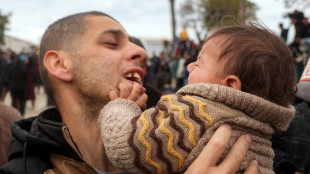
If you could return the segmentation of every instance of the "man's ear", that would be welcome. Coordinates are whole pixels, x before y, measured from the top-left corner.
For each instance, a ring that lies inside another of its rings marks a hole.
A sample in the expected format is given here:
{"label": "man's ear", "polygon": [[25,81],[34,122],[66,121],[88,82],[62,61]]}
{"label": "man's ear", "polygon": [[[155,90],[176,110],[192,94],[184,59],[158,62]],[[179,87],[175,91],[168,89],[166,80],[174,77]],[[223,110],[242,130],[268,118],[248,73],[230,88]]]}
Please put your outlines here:
{"label": "man's ear", "polygon": [[226,77],[224,81],[226,87],[227,86],[228,86],[238,90],[241,90],[242,88],[242,83],[240,79],[238,79],[240,78],[234,75],[230,75]]}
{"label": "man's ear", "polygon": [[51,50],[46,53],[43,60],[43,63],[48,72],[56,78],[60,80],[68,82],[72,80],[72,74],[71,69],[72,71],[71,61],[68,53],[67,53],[63,51],[57,51]]}

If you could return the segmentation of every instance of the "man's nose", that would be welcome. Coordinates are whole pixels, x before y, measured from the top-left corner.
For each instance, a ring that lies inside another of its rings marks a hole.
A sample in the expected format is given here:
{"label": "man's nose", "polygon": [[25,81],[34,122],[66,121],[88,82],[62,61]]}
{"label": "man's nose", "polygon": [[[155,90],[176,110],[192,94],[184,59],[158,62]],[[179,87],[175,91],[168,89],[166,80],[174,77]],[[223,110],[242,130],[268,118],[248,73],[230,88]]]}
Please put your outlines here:
{"label": "man's nose", "polygon": [[133,60],[140,61],[138,62],[143,63],[144,60],[146,56],[146,52],[143,48],[132,43],[131,42],[131,46],[130,48],[131,52],[130,59]]}

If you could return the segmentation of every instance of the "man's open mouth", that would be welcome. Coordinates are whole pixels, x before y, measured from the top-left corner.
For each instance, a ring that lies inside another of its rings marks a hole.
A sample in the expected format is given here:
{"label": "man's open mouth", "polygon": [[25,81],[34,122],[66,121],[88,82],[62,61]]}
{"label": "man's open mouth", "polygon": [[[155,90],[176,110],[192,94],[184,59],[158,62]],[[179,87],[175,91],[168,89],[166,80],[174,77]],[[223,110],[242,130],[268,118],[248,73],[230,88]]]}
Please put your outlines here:
{"label": "man's open mouth", "polygon": [[142,81],[140,80],[142,79],[139,73],[135,72],[131,72],[133,73],[129,73],[125,74],[124,78],[126,78],[128,80],[136,82],[140,84],[141,84]]}

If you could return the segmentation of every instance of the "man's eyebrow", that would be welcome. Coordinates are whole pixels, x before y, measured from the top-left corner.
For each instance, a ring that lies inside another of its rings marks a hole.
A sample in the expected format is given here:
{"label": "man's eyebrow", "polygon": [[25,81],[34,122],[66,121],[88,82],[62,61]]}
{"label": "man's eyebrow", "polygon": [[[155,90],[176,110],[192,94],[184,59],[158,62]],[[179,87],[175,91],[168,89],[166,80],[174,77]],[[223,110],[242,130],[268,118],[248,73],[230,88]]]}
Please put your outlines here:
{"label": "man's eyebrow", "polygon": [[122,38],[126,37],[125,36],[124,32],[122,30],[114,29],[108,29],[110,30],[106,30],[101,34],[109,34],[107,33],[112,34],[118,36]]}

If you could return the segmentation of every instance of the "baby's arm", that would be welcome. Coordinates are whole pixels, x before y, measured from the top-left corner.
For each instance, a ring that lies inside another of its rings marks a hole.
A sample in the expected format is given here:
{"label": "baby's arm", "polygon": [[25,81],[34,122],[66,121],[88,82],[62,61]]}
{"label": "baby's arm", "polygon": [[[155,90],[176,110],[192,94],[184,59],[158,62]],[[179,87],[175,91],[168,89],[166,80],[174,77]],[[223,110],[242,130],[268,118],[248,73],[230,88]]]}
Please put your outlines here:
{"label": "baby's arm", "polygon": [[163,96],[155,108],[151,108],[142,113],[137,104],[139,100],[139,94],[141,90],[137,90],[137,87],[129,88],[120,84],[120,93],[112,92],[109,95],[112,101],[105,106],[100,113],[103,142],[109,159],[114,165],[130,173],[140,173],[144,171],[145,173],[162,172],[173,172],[184,171],[189,164],[188,160],[193,161],[194,155],[189,160],[187,156],[190,152],[197,142],[198,133],[195,133],[195,125],[190,122],[188,112],[183,110],[187,108],[187,104],[191,103],[186,98],[178,99],[179,95],[173,95]]}
{"label": "baby's arm", "polygon": [[110,161],[114,164],[121,164],[116,167],[123,168],[120,166],[127,166],[127,163],[122,161],[122,159],[127,158],[132,158],[130,153],[130,148],[127,142],[129,135],[132,130],[131,121],[135,116],[141,116],[141,111],[140,107],[142,107],[146,104],[147,96],[144,92],[146,91],[141,85],[134,83],[130,84],[120,83],[117,91],[113,90],[109,92],[109,97],[111,101],[102,108],[99,115],[99,124],[101,128],[101,132],[103,143],[105,148],[106,154]]}
{"label": "baby's arm", "polygon": [[[112,101],[105,106],[100,113],[102,135],[106,153],[110,161],[116,166],[130,173],[149,173],[164,172],[162,173],[183,171],[196,156],[191,154],[191,158],[187,158],[193,147],[197,142],[199,133],[194,133],[199,130],[200,131],[197,118],[194,124],[188,113],[186,108],[190,108],[194,109],[194,105],[185,98],[178,95],[171,95],[163,96],[155,108],[151,108],[142,113],[136,103],[139,99],[137,90],[134,85],[132,89],[125,86],[120,85],[120,94],[112,92],[109,94]],[[206,119],[207,125],[209,125],[209,121]],[[199,105],[195,104],[196,108]]]}

